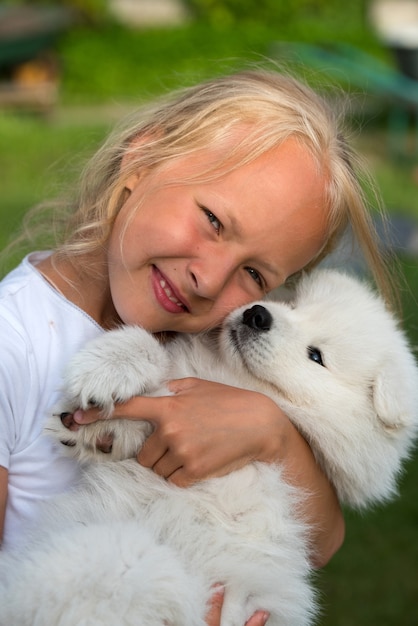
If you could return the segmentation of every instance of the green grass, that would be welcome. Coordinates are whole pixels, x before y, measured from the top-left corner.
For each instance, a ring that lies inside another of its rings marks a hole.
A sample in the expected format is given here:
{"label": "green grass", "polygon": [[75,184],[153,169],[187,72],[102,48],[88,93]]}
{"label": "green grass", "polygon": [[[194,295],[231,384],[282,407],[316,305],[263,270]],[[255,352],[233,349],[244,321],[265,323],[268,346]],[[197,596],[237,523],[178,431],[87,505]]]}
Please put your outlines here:
{"label": "green grass", "polygon": [[320,587],[323,595],[325,614],[320,622],[321,626],[350,626],[354,624],[368,626],[416,626],[417,622],[416,608],[418,585],[416,573],[418,560],[418,544],[416,540],[416,530],[418,522],[418,508],[416,494],[416,488],[418,477],[418,459],[416,458],[407,465],[400,489],[400,498],[389,504],[362,515],[346,512],[347,535],[343,547],[320,575]]}
{"label": "green grass", "polygon": [[[99,29],[78,28],[70,32],[60,41],[59,51],[63,72],[62,96],[64,101],[72,103],[101,101],[105,99],[122,100],[130,99],[136,101],[174,87],[191,84],[202,78],[234,70],[245,64],[266,62],[272,54],[272,42],[283,41],[302,41],[329,43],[345,41],[353,45],[361,45],[368,52],[390,61],[389,55],[379,44],[365,22],[359,22],[357,12],[351,13],[346,6],[344,18],[337,23],[337,15],[324,13],[320,19],[309,14],[304,20],[298,17],[285,24],[239,22],[233,25],[223,24],[192,23],[172,28],[156,28],[141,30],[126,30],[114,24],[109,24]],[[286,64],[285,57],[272,59]]]}
{"label": "green grass", "polygon": [[[0,170],[2,174],[0,209],[0,250],[12,239],[19,230],[22,218],[28,209],[43,201],[63,195],[76,179],[86,158],[92,153],[109,129],[109,125],[104,123],[95,123],[90,126],[70,123],[52,123],[36,117],[0,114],[0,133],[2,140],[0,151]],[[15,254],[11,259],[5,260],[0,269],[2,273],[13,265],[16,260]]]}
{"label": "green grass", "polygon": [[[290,37],[288,32],[279,32],[267,26],[215,28],[200,25],[170,30],[127,33],[110,26],[108,32],[80,31],[71,33],[60,43],[63,66],[62,105],[49,119],[10,114],[0,115],[0,166],[2,185],[0,208],[0,248],[4,246],[11,232],[15,230],[28,207],[45,198],[52,198],[74,182],[84,161],[106,134],[119,109],[171,87],[190,83],[205,76],[227,70],[249,60],[258,60],[268,52],[268,42],[277,37]],[[399,500],[361,515],[347,511],[347,536],[344,546],[327,567],[317,575],[322,592],[323,615],[320,626],[416,626],[418,622],[417,599],[418,529],[418,458],[416,454],[402,480]],[[400,163],[389,159],[384,125],[365,125],[356,140],[380,186],[384,201],[391,210],[418,217],[417,185],[414,181],[414,162]],[[418,259],[404,258],[401,262],[410,288],[403,293],[406,329],[413,343],[418,346]],[[352,43],[358,42],[364,30],[353,28],[349,20],[331,31],[334,37],[344,35]],[[312,39],[324,31],[324,25],[315,22],[309,31]]]}

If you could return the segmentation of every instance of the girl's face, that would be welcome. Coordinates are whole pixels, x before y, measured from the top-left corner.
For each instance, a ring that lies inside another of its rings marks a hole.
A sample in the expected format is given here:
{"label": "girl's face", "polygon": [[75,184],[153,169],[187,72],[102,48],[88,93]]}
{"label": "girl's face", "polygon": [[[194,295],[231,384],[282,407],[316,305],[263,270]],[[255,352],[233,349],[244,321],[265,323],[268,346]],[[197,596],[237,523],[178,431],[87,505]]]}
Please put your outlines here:
{"label": "girl's face", "polygon": [[[327,210],[325,204],[325,179],[306,148],[290,137],[280,146],[251,162],[211,182],[171,185],[152,189],[152,178],[132,176],[127,183],[130,195],[117,216],[109,243],[108,258],[110,290],[114,306],[123,323],[141,325],[151,332],[166,331],[195,332],[215,326],[234,308],[258,299],[284,282],[287,277],[305,266],[319,251],[326,239]],[[181,180],[196,170],[202,171],[216,159],[216,151],[209,151],[197,161],[195,156],[178,159],[157,174],[171,180]],[[147,193],[139,209],[135,211],[145,189]]]}

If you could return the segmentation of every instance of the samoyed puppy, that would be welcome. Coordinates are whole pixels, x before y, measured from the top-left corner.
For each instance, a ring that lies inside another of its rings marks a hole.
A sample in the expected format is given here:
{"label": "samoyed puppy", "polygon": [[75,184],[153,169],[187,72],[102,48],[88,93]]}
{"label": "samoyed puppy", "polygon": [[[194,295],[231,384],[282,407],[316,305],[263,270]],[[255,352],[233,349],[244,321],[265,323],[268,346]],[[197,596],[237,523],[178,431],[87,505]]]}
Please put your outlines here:
{"label": "samoyed puppy", "polygon": [[140,394],[165,395],[167,379],[196,376],[262,392],[275,400],[308,441],[320,465],[334,485],[341,502],[358,508],[388,499],[396,493],[396,480],[416,438],[418,425],[418,369],[405,337],[379,297],[357,279],[331,270],[317,270],[301,279],[290,302],[259,302],[232,312],[218,332],[197,336],[179,336],[164,346],[140,327],[127,327],[107,333],[91,343],[73,359],[68,369],[62,403],[47,425],[47,434],[84,465],[82,480],[72,491],[48,503],[25,548],[0,557],[0,625],[5,626],[116,626],[202,626],[214,583],[224,583],[226,590],[221,626],[242,626],[256,609],[269,610],[271,626],[303,626],[313,623],[318,608],[310,573],[310,528],[302,517],[304,495],[287,482],[283,467],[255,462],[222,478],[212,478],[182,490],[137,463],[136,454],[153,428],[148,422],[125,420],[103,420],[76,430],[70,414],[78,407],[101,406],[104,418],[110,415],[115,403]]}

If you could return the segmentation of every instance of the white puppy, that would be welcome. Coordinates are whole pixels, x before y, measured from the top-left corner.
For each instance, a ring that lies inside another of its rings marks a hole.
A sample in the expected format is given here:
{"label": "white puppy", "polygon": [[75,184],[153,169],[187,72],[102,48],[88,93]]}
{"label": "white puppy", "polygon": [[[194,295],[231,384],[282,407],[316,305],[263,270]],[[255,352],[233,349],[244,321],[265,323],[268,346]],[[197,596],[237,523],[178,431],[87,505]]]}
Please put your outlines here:
{"label": "white puppy", "polygon": [[[0,624],[18,626],[89,625],[202,626],[213,583],[222,582],[226,587],[222,626],[241,626],[257,608],[271,612],[271,626],[301,626],[313,622],[317,608],[311,581],[309,530],[301,515],[303,495],[289,485],[281,467],[256,462],[223,478],[210,479],[186,489],[177,488],[138,464],[135,456],[151,430],[149,423],[124,420],[104,420],[76,430],[69,414],[49,419],[48,433],[67,445],[66,450],[86,465],[80,486],[46,506],[45,514],[26,549],[19,554],[4,555],[0,564]],[[59,411],[69,411],[96,403],[109,415],[115,402],[139,394],[165,394],[164,380],[187,376],[197,376],[263,392],[273,398],[305,436],[343,503],[359,507],[391,497],[396,492],[396,479],[418,433],[418,370],[405,338],[379,298],[357,280],[335,272],[321,270],[301,279],[291,303],[260,302],[233,312],[216,335],[178,337],[164,347],[141,328],[129,327],[107,333],[90,344],[71,363],[66,380],[65,396]]]}

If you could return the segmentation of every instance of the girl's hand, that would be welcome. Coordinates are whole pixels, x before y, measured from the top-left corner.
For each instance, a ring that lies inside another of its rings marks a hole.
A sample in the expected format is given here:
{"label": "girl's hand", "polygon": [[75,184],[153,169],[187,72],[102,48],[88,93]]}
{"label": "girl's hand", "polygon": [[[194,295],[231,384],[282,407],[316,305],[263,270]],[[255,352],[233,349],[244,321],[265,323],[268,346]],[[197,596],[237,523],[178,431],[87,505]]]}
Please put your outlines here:
{"label": "girl's hand", "polygon": [[[220,626],[221,622],[221,615],[224,596],[224,590],[221,588],[215,591],[211,599],[211,605],[206,617],[206,622],[207,626]],[[258,611],[242,626],[265,626],[268,620],[269,614],[263,611]]]}
{"label": "girl's hand", "polygon": [[[137,397],[115,407],[113,418],[146,419],[152,422],[155,429],[138,455],[139,462],[176,485],[185,487],[197,481],[211,477],[224,475],[255,460],[278,461],[284,433],[291,424],[275,403],[264,395],[198,379],[188,378],[171,382],[169,386],[174,395],[157,398]],[[76,412],[73,419],[84,424],[100,418],[97,409],[83,412],[83,418],[80,422],[80,412]]]}

